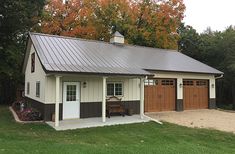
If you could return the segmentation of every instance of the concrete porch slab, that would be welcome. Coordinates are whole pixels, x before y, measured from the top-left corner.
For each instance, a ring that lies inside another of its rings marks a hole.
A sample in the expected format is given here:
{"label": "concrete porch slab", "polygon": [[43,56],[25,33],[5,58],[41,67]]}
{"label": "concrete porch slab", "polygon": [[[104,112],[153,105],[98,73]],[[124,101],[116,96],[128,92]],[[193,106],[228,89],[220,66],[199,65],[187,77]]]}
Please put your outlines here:
{"label": "concrete porch slab", "polygon": [[131,116],[124,116],[126,117],[118,116],[113,116],[109,118],[106,118],[106,122],[102,122],[102,118],[100,117],[91,118],[77,119],[63,120],[59,122],[59,126],[57,127],[55,127],[55,123],[50,121],[51,122],[45,122],[56,130],[68,130],[85,128],[96,127],[107,126],[114,125],[127,124],[136,123],[149,122],[151,119],[149,117],[145,116],[141,120],[140,115],[133,115]]}

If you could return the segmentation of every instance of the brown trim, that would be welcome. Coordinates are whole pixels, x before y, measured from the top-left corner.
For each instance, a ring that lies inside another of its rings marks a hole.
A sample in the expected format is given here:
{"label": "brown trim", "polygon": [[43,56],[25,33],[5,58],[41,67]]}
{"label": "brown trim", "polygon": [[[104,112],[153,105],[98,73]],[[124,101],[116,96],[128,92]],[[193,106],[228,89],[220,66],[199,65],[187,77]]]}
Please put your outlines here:
{"label": "brown trim", "polygon": [[133,114],[139,114],[140,112],[140,101],[136,100],[137,101],[124,101],[124,105],[125,109],[133,109]]}
{"label": "brown trim", "polygon": [[177,99],[176,102],[176,111],[183,111],[184,110],[183,103],[183,99]]}
{"label": "brown trim", "polygon": [[88,102],[82,103],[81,101],[80,106],[80,118],[98,117],[101,117],[102,113],[102,102]]}
{"label": "brown trim", "polygon": [[[80,117],[82,118],[97,117],[101,117],[102,115],[102,102],[81,102],[80,105]],[[136,100],[137,101],[123,101],[123,102],[125,109],[133,109],[133,114],[139,114],[140,112],[140,101]]]}
{"label": "brown trim", "polygon": [[[101,117],[102,113],[102,102],[81,102],[80,105],[80,118],[99,117]],[[46,121],[51,121],[52,119],[52,114],[54,114],[55,110],[55,104],[45,104],[41,102],[37,101],[27,97],[25,97],[26,99],[26,101],[29,107],[32,107],[36,109],[42,113],[43,120]],[[133,109],[133,114],[139,114],[140,112],[140,101],[136,100],[137,101],[123,101],[125,109]],[[64,104],[60,103],[59,119],[62,120],[63,110],[63,105]]]}
{"label": "brown trim", "polygon": [[[52,114],[56,113],[55,112],[55,104],[45,104],[41,102],[34,100],[28,97],[25,97],[26,102],[29,108],[30,107],[34,108],[41,112],[42,116],[44,121],[51,121],[52,119]],[[59,119],[62,120],[63,108],[63,106],[61,102],[59,108],[60,109],[59,114]]]}
{"label": "brown trim", "polygon": [[216,98],[211,98],[210,97],[209,102],[208,108],[211,109],[216,109],[217,108],[216,105]]}

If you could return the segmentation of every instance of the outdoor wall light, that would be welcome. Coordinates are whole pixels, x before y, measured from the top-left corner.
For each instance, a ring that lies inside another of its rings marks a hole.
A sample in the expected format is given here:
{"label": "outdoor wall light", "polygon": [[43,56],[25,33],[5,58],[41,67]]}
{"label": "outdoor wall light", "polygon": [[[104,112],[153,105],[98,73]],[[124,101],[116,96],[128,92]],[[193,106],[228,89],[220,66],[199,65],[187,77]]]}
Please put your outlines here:
{"label": "outdoor wall light", "polygon": [[214,88],[216,86],[213,84],[211,84],[211,87]]}
{"label": "outdoor wall light", "polygon": [[87,84],[87,82],[83,82],[83,88],[86,88]]}
{"label": "outdoor wall light", "polygon": [[180,82],[179,87],[182,88],[183,84],[181,83]]}

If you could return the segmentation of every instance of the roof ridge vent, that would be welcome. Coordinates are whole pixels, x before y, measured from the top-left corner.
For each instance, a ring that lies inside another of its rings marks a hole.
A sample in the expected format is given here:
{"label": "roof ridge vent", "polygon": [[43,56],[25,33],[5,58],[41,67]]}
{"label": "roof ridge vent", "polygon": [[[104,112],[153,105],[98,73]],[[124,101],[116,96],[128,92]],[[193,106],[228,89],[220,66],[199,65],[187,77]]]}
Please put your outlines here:
{"label": "roof ridge vent", "polygon": [[115,44],[121,45],[124,44],[124,36],[117,31],[112,35],[112,36],[110,40],[110,43]]}

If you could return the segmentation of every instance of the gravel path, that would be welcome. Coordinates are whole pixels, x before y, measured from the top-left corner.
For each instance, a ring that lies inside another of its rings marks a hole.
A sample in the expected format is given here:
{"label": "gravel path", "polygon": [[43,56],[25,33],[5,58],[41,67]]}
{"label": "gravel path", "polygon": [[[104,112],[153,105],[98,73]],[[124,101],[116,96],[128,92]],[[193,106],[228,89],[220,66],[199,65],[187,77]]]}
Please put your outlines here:
{"label": "gravel path", "polygon": [[189,127],[193,127],[204,128],[215,129],[228,132],[232,132],[235,133],[235,113],[216,110],[202,109],[200,110],[189,110],[181,112],[180,112],[171,111],[169,112],[147,113],[146,115],[158,120],[177,124]]}

